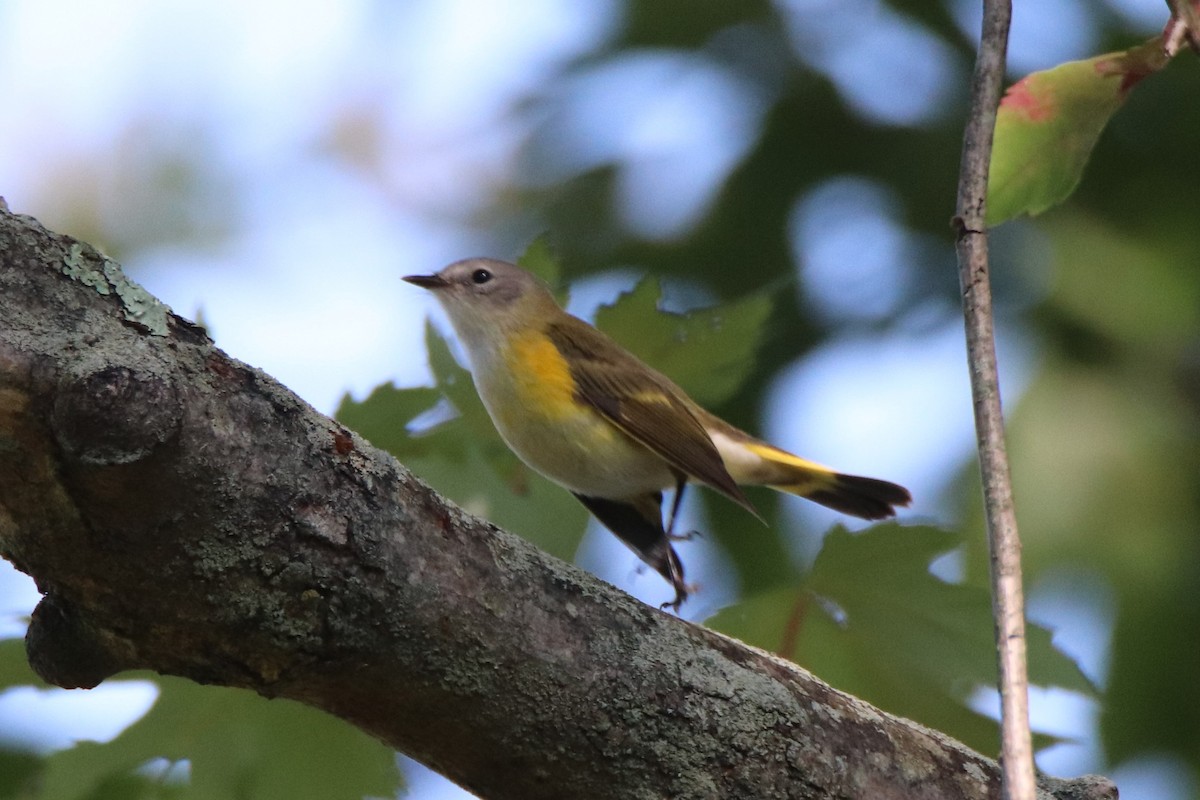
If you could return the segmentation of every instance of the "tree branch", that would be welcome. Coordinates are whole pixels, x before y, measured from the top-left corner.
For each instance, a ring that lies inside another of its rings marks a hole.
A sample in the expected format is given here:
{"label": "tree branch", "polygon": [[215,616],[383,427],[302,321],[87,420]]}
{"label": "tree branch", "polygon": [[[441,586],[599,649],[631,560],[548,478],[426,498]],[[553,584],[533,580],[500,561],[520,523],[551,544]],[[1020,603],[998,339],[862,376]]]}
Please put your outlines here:
{"label": "tree branch", "polygon": [[[871,708],[787,662],[653,609],[445,502],[389,457],[312,409],[264,374],[226,356],[198,329],[163,308],[90,247],[46,231],[30,218],[0,214],[0,553],[35,578],[44,595],[27,634],[28,658],[41,676],[60,687],[90,687],[123,669],[142,668],[298,700],[337,715],[487,798],[781,797],[982,798],[996,795],[998,765],[935,732]],[[1116,797],[1111,783],[1045,783],[1042,797]]]}
{"label": "tree branch", "polygon": [[986,202],[993,136],[1004,76],[1011,7],[1009,0],[985,0],[981,40],[973,77],[970,112],[964,135],[956,218],[960,285],[962,290],[968,356],[989,543],[993,604],[996,625],[1002,718],[1001,729],[1004,796],[1010,800],[1032,800],[1035,795],[1035,777],[1028,707],[1028,686],[1020,540],[1016,522],[1005,442],[995,348],[986,227]]}

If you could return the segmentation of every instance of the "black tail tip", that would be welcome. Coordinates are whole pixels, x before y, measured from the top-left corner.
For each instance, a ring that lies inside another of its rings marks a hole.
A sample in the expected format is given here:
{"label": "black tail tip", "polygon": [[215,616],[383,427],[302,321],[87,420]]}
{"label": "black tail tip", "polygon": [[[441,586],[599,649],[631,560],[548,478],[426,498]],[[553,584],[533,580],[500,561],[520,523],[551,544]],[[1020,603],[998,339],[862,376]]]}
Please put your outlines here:
{"label": "black tail tip", "polygon": [[894,483],[878,479],[852,475],[838,474],[834,485],[808,495],[809,499],[845,514],[869,520],[887,519],[896,515],[896,507],[907,507],[912,501],[912,496],[906,488]]}

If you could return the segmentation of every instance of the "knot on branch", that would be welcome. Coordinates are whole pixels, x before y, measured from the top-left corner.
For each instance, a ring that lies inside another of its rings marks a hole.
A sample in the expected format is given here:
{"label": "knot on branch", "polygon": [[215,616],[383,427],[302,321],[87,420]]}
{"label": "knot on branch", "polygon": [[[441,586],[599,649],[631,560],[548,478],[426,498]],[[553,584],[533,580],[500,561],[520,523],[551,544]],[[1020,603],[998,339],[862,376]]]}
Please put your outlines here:
{"label": "knot on branch", "polygon": [[27,656],[31,667],[47,683],[64,688],[93,688],[115,673],[134,666],[115,653],[111,647],[112,637],[104,635],[87,623],[72,605],[52,595],[46,595],[33,611],[25,639]]}
{"label": "knot on branch", "polygon": [[69,378],[59,387],[53,411],[53,426],[57,440],[66,455],[82,464],[104,466],[133,463],[147,457],[155,447],[171,438],[179,428],[181,416],[179,399],[173,383],[159,375],[122,366],[108,366],[85,375]]}

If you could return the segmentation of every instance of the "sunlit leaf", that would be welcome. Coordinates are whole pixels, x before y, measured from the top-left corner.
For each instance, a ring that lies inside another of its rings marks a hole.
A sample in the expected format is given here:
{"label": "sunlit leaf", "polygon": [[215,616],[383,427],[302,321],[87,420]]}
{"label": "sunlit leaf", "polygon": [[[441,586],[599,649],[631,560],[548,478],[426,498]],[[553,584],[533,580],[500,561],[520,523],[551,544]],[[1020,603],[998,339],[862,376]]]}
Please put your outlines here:
{"label": "sunlit leaf", "polygon": [[1136,47],[1084,60],[1065,63],[1051,69],[1030,74],[1009,88],[998,111],[989,181],[988,224],[995,225],[1021,214],[1035,215],[1063,201],[1075,189],[1101,132],[1136,84],[1168,63],[1158,37]]}

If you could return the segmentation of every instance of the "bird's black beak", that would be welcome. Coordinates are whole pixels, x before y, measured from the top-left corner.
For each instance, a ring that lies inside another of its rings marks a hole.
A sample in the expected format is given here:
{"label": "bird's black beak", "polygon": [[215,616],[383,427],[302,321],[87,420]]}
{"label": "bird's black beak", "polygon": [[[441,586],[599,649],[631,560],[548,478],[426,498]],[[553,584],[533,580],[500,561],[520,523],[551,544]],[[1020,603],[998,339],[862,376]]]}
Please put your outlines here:
{"label": "bird's black beak", "polygon": [[416,275],[404,276],[402,280],[426,289],[433,290],[444,288],[449,284],[444,278],[436,274],[432,275]]}

